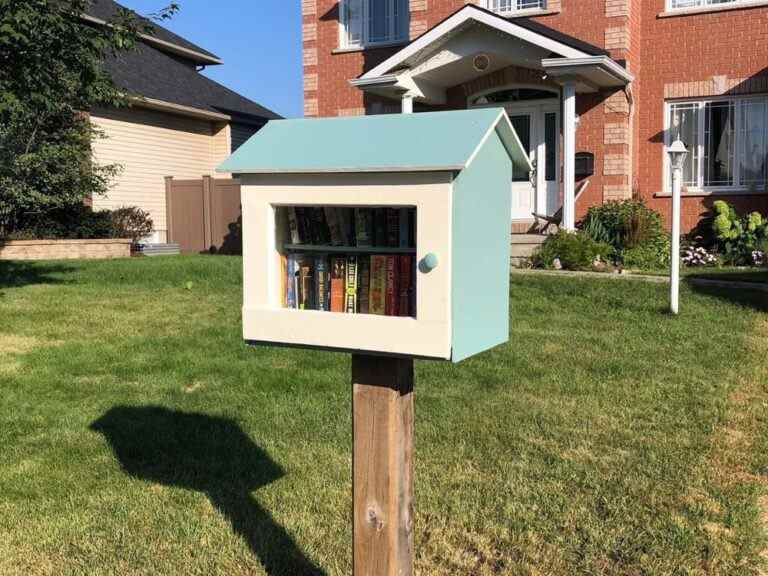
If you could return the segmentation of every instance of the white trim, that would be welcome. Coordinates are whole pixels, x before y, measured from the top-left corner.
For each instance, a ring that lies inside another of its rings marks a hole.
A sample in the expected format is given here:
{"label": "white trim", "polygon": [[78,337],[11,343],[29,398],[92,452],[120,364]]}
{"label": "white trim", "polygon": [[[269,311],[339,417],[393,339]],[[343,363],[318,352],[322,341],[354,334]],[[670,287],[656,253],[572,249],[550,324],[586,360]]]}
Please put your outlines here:
{"label": "white trim", "polygon": [[[506,102],[489,104],[485,105],[472,104],[472,101],[484,96],[498,92],[502,92],[515,89],[527,89],[538,90],[552,93],[552,99],[560,99],[560,94],[557,87],[553,87],[523,83],[510,83],[500,86],[481,90],[471,94],[467,98],[467,106],[473,108],[503,106],[507,104]],[[541,99],[539,100],[522,101],[519,103],[526,106],[529,102],[535,104],[539,102],[545,102],[551,99]]]}
{"label": "white trim", "polygon": [[575,164],[576,142],[576,91],[574,82],[567,82],[563,87],[563,210],[563,229],[570,231],[575,230]]}
{"label": "white trim", "polygon": [[232,117],[226,114],[218,113],[196,108],[172,103],[161,100],[143,97],[135,97],[129,96],[128,98],[131,104],[135,106],[145,108],[163,111],[191,117],[227,122],[231,121]]}
{"label": "white trim", "polygon": [[631,73],[607,55],[599,55],[597,56],[588,56],[577,58],[551,58],[542,60],[542,65],[546,71],[571,71],[582,67],[597,66],[604,69],[608,73],[614,76],[618,79],[628,84],[634,81],[634,77]]}
{"label": "white trim", "polygon": [[755,7],[768,6],[768,0],[735,0],[714,4],[706,4],[697,6],[683,7],[673,7],[672,0],[666,0],[665,8],[665,12],[659,14],[659,17],[666,17],[692,15],[731,10],[751,8]]}
{"label": "white trim", "polygon": [[566,58],[590,58],[589,54],[522,27],[497,15],[489,13],[472,5],[467,5],[447,19],[418,38],[389,58],[363,75],[359,79],[369,79],[378,77],[389,73],[409,58],[447,34],[453,31],[469,21],[478,22],[547,50],[560,54]]}

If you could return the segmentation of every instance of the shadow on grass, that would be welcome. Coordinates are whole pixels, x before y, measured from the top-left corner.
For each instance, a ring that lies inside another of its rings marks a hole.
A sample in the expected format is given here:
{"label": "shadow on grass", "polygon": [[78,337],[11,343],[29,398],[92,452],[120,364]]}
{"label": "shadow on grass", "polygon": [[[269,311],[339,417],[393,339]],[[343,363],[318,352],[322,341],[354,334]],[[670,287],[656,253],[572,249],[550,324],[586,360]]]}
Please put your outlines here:
{"label": "shadow on grass", "polygon": [[270,576],[293,575],[297,576],[325,574],[305,556],[291,536],[249,495],[252,491],[275,481],[284,475],[284,471],[231,420],[200,414],[189,414],[158,407],[114,407],[91,425],[91,429],[105,435],[124,471],[133,477],[169,486],[180,487],[205,493],[217,509],[228,518],[234,531],[245,540]]}
{"label": "shadow on grass", "polygon": [[755,290],[747,288],[735,287],[729,288],[693,283],[689,283],[690,289],[696,293],[709,296],[715,297],[725,301],[762,312],[768,312],[768,293],[763,291]]}
{"label": "shadow on grass", "polygon": [[19,287],[36,284],[55,284],[64,283],[63,279],[56,276],[65,273],[70,273],[74,271],[74,267],[61,264],[41,264],[32,262],[14,261],[0,261],[0,289],[14,287]]}

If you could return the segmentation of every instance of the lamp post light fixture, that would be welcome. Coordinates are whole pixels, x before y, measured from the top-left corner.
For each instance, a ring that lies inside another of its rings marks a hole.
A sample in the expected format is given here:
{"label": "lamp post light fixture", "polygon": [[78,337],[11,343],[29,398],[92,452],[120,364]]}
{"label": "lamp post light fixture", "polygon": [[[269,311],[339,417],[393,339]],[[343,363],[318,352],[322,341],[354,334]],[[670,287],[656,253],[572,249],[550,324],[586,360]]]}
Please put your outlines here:
{"label": "lamp post light fixture", "polygon": [[672,174],[672,224],[670,298],[670,313],[677,315],[679,311],[679,286],[680,264],[681,195],[682,181],[682,172],[688,152],[684,143],[678,137],[668,150]]}

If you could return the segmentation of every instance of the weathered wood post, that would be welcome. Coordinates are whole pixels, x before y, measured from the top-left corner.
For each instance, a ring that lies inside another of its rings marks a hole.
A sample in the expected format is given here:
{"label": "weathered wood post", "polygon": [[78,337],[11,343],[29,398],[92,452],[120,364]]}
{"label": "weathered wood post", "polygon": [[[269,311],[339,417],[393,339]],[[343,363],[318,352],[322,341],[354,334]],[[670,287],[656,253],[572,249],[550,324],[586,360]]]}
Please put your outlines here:
{"label": "weathered wood post", "polygon": [[413,572],[413,448],[414,442],[413,359],[393,358],[354,354],[352,360],[353,404],[353,556],[354,576],[410,576]]}

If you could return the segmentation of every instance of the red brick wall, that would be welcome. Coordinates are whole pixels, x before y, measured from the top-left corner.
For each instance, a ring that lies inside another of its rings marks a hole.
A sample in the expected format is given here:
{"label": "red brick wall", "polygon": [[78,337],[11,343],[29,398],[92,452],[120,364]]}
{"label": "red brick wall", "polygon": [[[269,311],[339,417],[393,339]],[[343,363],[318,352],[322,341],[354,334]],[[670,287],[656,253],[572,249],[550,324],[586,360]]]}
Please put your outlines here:
{"label": "red brick wall", "polygon": [[[577,112],[581,118],[577,139],[577,150],[593,152],[596,158],[595,173],[589,188],[577,206],[578,217],[590,206],[615,197],[629,196],[634,188],[655,209],[665,213],[670,200],[654,196],[662,190],[663,116],[665,94],[688,94],[692,97],[714,95],[725,86],[729,91],[743,79],[768,73],[768,6],[665,18],[658,17],[664,10],[665,0],[560,0],[561,12],[536,18],[541,22],[594,45],[608,48],[613,58],[625,62],[637,79],[632,86],[632,118],[627,113],[626,99],[620,92],[605,103],[608,94],[578,96]],[[363,113],[374,101],[347,83],[395,52],[399,48],[390,48],[340,53],[337,0],[303,0],[305,40],[305,106],[308,115],[330,116]],[[415,34],[430,28],[469,2],[464,0],[412,0],[411,27]],[[685,228],[693,227],[711,199],[685,198],[684,202]],[[613,164],[620,156],[628,159],[627,175],[604,174],[606,155]],[[746,208],[766,210],[766,197],[727,198]],[[608,138],[608,133],[620,124],[630,125],[629,138],[624,144]],[[455,106],[464,106],[464,95],[452,90],[450,101]],[[396,109],[399,103],[389,101],[386,106]],[[550,0],[550,6],[556,8],[557,0]],[[762,91],[768,92],[768,79]],[[726,77],[712,81],[713,76]],[[749,90],[760,90],[759,84]]]}

